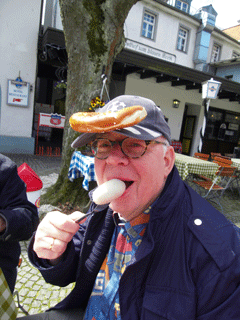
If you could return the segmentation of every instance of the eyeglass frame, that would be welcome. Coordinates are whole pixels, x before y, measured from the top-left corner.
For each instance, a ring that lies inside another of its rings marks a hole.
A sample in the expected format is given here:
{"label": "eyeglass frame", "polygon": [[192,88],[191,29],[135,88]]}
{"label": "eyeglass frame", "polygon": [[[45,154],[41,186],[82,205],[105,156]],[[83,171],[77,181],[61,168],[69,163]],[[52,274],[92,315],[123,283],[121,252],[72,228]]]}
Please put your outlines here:
{"label": "eyeglass frame", "polygon": [[91,150],[94,156],[95,157],[100,160],[105,160],[109,157],[110,153],[109,154],[106,158],[99,158],[93,153],[93,149],[92,144],[97,140],[107,140],[109,141],[111,145],[111,149],[110,152],[115,144],[117,144],[120,146],[122,153],[126,156],[131,159],[137,159],[141,157],[146,153],[148,145],[151,144],[155,144],[153,143],[160,144],[167,146],[169,145],[167,143],[155,140],[141,140],[145,142],[146,146],[144,151],[140,156],[136,157],[131,157],[129,156],[123,151],[122,146],[123,142],[127,139],[133,139],[140,140],[135,138],[130,137],[126,137],[125,139],[118,141],[113,141],[103,137],[99,137],[90,142],[90,144]]}

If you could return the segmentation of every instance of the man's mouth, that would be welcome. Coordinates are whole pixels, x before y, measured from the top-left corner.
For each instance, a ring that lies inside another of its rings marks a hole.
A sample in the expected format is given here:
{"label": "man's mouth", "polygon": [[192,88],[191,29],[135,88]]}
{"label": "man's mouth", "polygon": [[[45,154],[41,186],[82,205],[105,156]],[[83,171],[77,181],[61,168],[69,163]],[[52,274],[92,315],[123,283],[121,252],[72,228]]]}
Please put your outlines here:
{"label": "man's mouth", "polygon": [[126,187],[126,189],[130,187],[133,183],[133,181],[122,181],[125,183]]}

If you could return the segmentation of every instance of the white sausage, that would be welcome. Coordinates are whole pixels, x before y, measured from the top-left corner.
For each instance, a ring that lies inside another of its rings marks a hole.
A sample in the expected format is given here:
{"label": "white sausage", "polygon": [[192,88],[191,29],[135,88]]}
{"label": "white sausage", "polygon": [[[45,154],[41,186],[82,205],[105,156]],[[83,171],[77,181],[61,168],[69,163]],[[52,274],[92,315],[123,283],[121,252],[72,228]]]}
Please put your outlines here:
{"label": "white sausage", "polygon": [[116,199],[121,196],[124,192],[126,188],[126,186],[124,182],[120,180],[116,179],[113,179],[106,182],[101,185],[95,190],[94,191],[92,195],[93,196],[93,200],[95,203],[100,205],[109,203],[115,199]]}

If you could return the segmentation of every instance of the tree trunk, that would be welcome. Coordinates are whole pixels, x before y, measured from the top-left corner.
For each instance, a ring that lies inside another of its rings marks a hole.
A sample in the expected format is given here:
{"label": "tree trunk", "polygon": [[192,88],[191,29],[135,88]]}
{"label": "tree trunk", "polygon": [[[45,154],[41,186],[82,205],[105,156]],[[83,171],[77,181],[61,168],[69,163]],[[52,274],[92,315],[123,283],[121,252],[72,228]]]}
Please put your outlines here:
{"label": "tree trunk", "polygon": [[[90,101],[97,96],[99,96],[102,88],[102,81],[101,76],[103,73],[108,77],[107,86],[109,86],[113,63],[116,56],[124,48],[124,39],[123,28],[125,20],[131,8],[138,0],[59,0],[60,5],[68,59],[67,91],[66,104],[65,124],[63,141],[62,164],[58,180],[54,186],[45,194],[42,201],[54,204],[68,202],[85,205],[88,200],[87,193],[82,189],[81,185],[82,179],[75,179],[79,181],[69,182],[67,175],[73,150],[71,146],[72,141],[80,134],[71,129],[69,123],[69,119],[72,114],[81,111],[89,111]],[[104,92],[103,100],[107,99],[106,92]]]}

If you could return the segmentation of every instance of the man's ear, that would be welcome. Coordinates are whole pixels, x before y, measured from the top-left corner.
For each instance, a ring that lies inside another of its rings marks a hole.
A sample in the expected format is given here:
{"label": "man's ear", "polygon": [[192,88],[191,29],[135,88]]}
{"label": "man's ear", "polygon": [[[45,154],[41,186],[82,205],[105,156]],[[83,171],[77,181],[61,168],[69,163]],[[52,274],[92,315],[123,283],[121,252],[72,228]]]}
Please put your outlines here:
{"label": "man's ear", "polygon": [[167,178],[167,177],[171,171],[174,165],[175,161],[175,155],[174,148],[171,146],[169,146],[166,151],[164,156],[165,166],[165,178]]}

